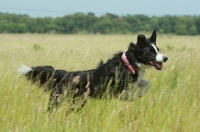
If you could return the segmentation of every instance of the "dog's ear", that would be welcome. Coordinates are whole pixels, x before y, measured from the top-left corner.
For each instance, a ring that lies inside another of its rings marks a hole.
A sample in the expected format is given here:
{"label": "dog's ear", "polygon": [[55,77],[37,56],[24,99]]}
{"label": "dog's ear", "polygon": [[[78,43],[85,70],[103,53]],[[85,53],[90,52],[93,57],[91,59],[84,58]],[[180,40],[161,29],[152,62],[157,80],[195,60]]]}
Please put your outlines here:
{"label": "dog's ear", "polygon": [[155,29],[152,33],[151,37],[150,38],[151,43],[152,42],[156,42],[156,38],[157,36],[156,31]]}
{"label": "dog's ear", "polygon": [[136,44],[132,42],[130,42],[130,44],[128,48],[128,49],[133,50],[137,49],[136,48]]}
{"label": "dog's ear", "polygon": [[137,46],[141,48],[142,50],[145,46],[147,42],[146,39],[147,38],[143,35],[138,35],[137,40]]}

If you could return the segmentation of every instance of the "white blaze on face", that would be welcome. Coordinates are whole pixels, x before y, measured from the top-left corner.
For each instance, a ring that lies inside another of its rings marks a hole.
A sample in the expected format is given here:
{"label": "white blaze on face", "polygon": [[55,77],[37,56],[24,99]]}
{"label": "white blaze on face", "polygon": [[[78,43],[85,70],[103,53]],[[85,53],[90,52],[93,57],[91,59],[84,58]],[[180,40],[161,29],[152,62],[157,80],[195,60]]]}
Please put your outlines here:
{"label": "white blaze on face", "polygon": [[155,45],[153,43],[152,45],[157,54],[156,55],[156,61],[159,62],[163,62],[164,60],[163,61],[164,55],[160,53],[159,53]]}

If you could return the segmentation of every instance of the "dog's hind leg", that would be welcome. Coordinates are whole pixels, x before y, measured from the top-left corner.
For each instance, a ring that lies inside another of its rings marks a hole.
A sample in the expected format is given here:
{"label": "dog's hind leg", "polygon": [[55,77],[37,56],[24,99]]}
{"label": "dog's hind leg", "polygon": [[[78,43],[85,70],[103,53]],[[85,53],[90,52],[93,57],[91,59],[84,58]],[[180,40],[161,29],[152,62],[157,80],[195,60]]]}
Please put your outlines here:
{"label": "dog's hind leg", "polygon": [[65,75],[58,84],[57,83],[52,91],[51,91],[49,104],[48,109],[49,110],[50,110],[54,107],[57,107],[60,102],[61,102],[61,98],[63,94],[63,89],[65,81],[64,83],[64,81],[66,77],[68,74],[65,74]]}
{"label": "dog's hind leg", "polygon": [[52,110],[52,108],[57,107],[59,103],[60,101],[61,103],[62,91],[62,87],[58,87],[60,88],[56,87],[51,91],[50,96],[50,98],[48,106],[48,111]]}
{"label": "dog's hind leg", "polygon": [[86,92],[84,94],[83,101],[81,105],[81,107],[83,107],[87,101],[91,93],[90,84],[90,78],[88,74],[87,77],[87,84],[85,88],[86,88]]}
{"label": "dog's hind leg", "polygon": [[[89,73],[86,77],[87,84],[82,86],[79,86],[79,88],[77,88],[78,91],[74,93],[73,99],[72,110],[80,110],[86,103],[91,93],[91,91],[90,86],[91,88],[90,82]],[[81,93],[81,98],[78,98],[78,101],[76,97],[80,95]]]}
{"label": "dog's hind leg", "polygon": [[86,103],[89,97],[90,93],[91,92],[89,86],[84,94],[83,100],[81,104],[81,107],[83,107]]}

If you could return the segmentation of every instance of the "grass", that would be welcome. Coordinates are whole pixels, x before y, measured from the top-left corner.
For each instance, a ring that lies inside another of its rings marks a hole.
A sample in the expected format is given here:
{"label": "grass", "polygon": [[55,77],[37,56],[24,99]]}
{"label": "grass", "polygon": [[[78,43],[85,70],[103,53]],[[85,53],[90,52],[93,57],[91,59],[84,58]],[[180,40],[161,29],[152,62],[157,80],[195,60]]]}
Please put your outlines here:
{"label": "grass", "polygon": [[91,98],[86,105],[81,111],[67,114],[67,110],[71,107],[68,102],[64,102],[59,108],[51,113],[46,111],[49,99],[49,93],[34,85],[18,74],[16,70],[22,63],[30,66],[45,65],[51,65],[57,68],[65,69],[70,71],[75,70],[82,70],[94,68],[101,59],[106,60],[118,51],[125,50],[130,42],[136,40],[137,35],[51,35],[25,34],[21,35],[13,34],[0,34],[0,58],[1,62],[0,67],[0,132],[40,132],[38,131],[48,132],[62,131],[69,132],[150,132],[186,132],[190,131],[199,132],[200,116],[200,106],[199,102],[200,98],[200,79],[199,69],[200,53],[199,36],[186,36],[158,35],[157,43],[160,48],[161,52],[169,57],[168,62],[164,64],[163,71],[157,71],[153,68],[146,70],[145,78],[151,82],[151,87],[147,95],[133,102],[125,102],[114,99],[109,100],[105,99],[101,100]]}

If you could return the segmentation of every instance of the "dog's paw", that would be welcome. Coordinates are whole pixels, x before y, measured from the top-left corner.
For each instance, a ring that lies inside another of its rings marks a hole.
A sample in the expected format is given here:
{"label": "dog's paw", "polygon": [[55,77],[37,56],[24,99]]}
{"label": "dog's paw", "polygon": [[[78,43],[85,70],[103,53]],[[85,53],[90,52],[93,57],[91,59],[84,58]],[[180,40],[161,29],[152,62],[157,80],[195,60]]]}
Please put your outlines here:
{"label": "dog's paw", "polygon": [[140,79],[137,83],[137,86],[142,88],[143,87],[149,86],[150,84],[150,82],[146,80],[141,79],[141,81]]}
{"label": "dog's paw", "polygon": [[127,100],[128,98],[128,90],[123,90],[120,95],[120,100],[123,101]]}
{"label": "dog's paw", "polygon": [[132,101],[137,100],[140,96],[140,90],[138,87],[137,89],[131,90],[123,90],[121,94],[120,99],[122,101]]}

